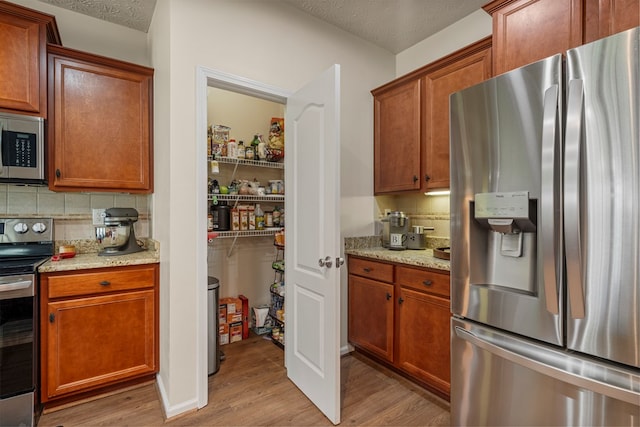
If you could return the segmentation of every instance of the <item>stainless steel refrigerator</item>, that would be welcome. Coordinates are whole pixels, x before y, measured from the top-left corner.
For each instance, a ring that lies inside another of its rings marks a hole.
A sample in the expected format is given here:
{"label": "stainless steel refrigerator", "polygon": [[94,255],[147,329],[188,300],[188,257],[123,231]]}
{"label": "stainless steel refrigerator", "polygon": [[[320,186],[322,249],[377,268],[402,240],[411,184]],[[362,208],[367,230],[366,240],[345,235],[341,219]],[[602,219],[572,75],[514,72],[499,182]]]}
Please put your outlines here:
{"label": "stainless steel refrigerator", "polygon": [[450,96],[451,237],[451,419],[453,425],[636,425],[640,425],[640,68],[638,63],[640,30],[636,28],[571,50],[496,77]]}

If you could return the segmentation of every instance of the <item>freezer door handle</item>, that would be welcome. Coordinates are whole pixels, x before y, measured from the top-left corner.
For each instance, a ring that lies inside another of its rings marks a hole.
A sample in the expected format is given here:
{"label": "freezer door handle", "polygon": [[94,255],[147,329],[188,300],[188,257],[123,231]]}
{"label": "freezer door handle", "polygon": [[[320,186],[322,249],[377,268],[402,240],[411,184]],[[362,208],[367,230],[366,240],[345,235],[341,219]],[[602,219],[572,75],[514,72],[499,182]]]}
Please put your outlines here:
{"label": "freezer door handle", "polygon": [[625,372],[583,359],[579,359],[566,353],[531,344],[502,334],[496,334],[497,339],[493,339],[491,334],[484,334],[481,329],[471,331],[459,326],[453,326],[456,336],[503,359],[566,383],[635,405],[640,401],[640,376]]}
{"label": "freezer door handle", "polygon": [[585,304],[582,275],[582,255],[580,229],[581,220],[580,215],[580,177],[581,171],[580,164],[583,133],[584,107],[584,99],[583,80],[570,80],[568,86],[567,112],[566,119],[565,163],[564,200],[564,213],[566,260],[568,297],[571,310],[571,316],[576,319],[585,317]]}
{"label": "freezer door handle", "polygon": [[545,298],[547,310],[553,314],[559,314],[557,270],[558,266],[558,253],[556,241],[559,235],[557,228],[562,228],[557,211],[557,202],[555,198],[560,194],[558,184],[560,180],[558,168],[558,157],[559,119],[558,103],[559,99],[559,87],[557,84],[550,87],[545,91],[543,115],[542,144],[541,198],[541,225],[540,229],[544,258],[543,265]]}

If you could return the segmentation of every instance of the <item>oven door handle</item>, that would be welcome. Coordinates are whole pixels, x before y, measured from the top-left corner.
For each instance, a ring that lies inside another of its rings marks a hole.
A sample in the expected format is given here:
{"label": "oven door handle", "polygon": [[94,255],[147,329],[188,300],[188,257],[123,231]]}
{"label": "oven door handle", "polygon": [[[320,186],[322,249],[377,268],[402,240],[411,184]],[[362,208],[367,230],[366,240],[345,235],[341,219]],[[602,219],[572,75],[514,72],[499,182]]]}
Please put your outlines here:
{"label": "oven door handle", "polygon": [[32,281],[30,280],[20,280],[22,281],[18,281],[9,283],[0,283],[0,292],[7,292],[20,290],[27,289],[32,285]]}

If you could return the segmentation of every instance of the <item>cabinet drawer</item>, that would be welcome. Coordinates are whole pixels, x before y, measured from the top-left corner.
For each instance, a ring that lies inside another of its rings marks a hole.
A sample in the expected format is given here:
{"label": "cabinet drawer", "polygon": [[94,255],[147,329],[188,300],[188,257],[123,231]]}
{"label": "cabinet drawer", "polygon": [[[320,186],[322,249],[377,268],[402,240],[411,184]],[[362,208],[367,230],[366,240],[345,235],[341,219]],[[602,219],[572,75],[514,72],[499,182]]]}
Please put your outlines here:
{"label": "cabinet drawer", "polygon": [[450,275],[446,273],[439,273],[412,268],[402,267],[398,266],[396,271],[397,277],[396,281],[399,285],[420,291],[427,292],[447,297],[448,298],[450,294]]}
{"label": "cabinet drawer", "polygon": [[156,267],[152,263],[151,265],[122,268],[107,268],[103,269],[78,271],[77,273],[66,273],[59,275],[50,276],[44,275],[44,283],[48,285],[48,298],[55,298],[96,294],[110,292],[154,287],[156,279]]}
{"label": "cabinet drawer", "polygon": [[393,275],[394,265],[382,263],[365,259],[355,258],[349,257],[348,269],[349,273],[381,281],[392,283],[393,281]]}

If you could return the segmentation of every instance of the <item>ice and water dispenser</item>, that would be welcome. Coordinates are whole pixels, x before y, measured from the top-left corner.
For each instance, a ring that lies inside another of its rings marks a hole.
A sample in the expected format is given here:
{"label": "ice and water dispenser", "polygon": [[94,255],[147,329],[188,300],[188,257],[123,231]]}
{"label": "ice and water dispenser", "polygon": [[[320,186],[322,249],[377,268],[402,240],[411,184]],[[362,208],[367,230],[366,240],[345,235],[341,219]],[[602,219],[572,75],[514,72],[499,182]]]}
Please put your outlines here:
{"label": "ice and water dispenser", "polygon": [[531,198],[528,191],[511,192],[477,193],[471,207],[473,216],[469,234],[471,247],[480,250],[472,250],[475,259],[471,259],[470,284],[506,287],[532,293],[535,291],[537,224],[537,201]]}

